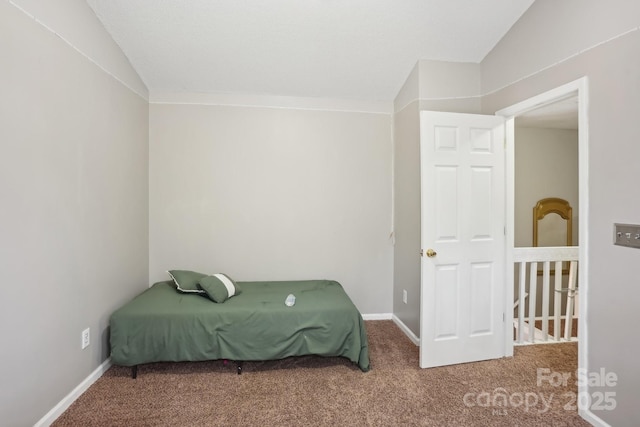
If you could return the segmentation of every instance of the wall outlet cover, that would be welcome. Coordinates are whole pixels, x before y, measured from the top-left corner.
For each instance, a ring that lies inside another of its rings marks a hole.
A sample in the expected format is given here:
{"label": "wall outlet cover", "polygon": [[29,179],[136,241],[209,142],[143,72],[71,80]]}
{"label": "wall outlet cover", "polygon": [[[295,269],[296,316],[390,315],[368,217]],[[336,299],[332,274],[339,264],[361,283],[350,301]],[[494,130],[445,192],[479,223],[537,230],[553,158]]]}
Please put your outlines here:
{"label": "wall outlet cover", "polygon": [[89,346],[90,342],[90,328],[88,328],[82,331],[82,349],[84,349]]}

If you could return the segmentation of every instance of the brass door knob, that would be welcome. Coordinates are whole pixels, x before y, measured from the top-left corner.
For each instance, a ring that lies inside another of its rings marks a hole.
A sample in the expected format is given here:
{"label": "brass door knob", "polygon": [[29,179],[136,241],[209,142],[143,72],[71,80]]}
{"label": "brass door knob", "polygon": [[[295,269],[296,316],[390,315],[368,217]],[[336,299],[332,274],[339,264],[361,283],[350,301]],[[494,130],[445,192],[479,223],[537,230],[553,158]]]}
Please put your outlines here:
{"label": "brass door knob", "polygon": [[432,249],[427,249],[426,254],[427,257],[435,257],[437,254],[437,252]]}

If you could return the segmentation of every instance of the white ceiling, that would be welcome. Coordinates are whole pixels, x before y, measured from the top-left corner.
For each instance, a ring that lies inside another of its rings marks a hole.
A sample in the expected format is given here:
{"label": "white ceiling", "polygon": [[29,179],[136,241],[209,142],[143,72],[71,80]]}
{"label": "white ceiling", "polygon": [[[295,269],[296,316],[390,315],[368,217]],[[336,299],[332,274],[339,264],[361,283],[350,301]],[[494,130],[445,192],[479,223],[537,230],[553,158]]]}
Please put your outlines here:
{"label": "white ceiling", "polygon": [[426,59],[479,63],[535,0],[87,0],[107,30],[119,45],[152,93],[163,92],[232,93],[390,101],[394,98],[417,60]]}

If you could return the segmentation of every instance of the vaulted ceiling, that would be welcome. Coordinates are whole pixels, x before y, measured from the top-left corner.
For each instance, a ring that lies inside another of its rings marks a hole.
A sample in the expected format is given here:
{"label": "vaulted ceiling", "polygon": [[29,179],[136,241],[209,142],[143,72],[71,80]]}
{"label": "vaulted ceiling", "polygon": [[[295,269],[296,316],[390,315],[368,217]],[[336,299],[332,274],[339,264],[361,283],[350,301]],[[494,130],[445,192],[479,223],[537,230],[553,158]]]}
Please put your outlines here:
{"label": "vaulted ceiling", "polygon": [[427,59],[462,62],[480,62],[535,0],[87,0],[107,30],[119,45],[152,93],[177,92],[256,94],[388,101],[394,98],[414,65],[419,59]]}

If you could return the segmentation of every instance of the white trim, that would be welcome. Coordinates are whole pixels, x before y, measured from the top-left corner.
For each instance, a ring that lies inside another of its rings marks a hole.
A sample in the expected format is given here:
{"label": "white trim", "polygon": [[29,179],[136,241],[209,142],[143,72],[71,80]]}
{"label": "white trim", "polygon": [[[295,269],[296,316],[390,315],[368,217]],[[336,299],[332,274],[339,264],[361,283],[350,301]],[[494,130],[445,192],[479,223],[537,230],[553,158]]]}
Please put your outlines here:
{"label": "white trim", "polygon": [[607,423],[603,420],[594,414],[591,410],[587,409],[578,409],[578,412],[581,417],[594,426],[599,427],[611,427],[611,425]]}
{"label": "white trim", "polygon": [[513,248],[513,262],[537,262],[570,261],[579,261],[579,246],[566,246],[564,247],[519,247]]}
{"label": "white trim", "polygon": [[[508,121],[513,121],[514,117],[539,107],[578,94],[578,111],[579,131],[578,135],[579,153],[579,231],[579,263],[580,291],[578,295],[579,299],[580,315],[578,319],[578,367],[588,372],[588,325],[586,320],[588,315],[589,263],[588,257],[589,239],[589,140],[588,113],[589,107],[588,84],[588,80],[586,76],[496,112],[496,114],[507,117]],[[513,225],[508,217],[507,240],[512,245],[507,251],[507,258],[513,266],[513,250],[514,234]],[[514,159],[512,155],[507,157],[507,170],[512,172],[507,178],[507,186],[513,186]],[[506,318],[508,324],[513,323],[513,315],[512,308],[507,307]],[[507,147],[513,151],[514,135],[508,132]],[[578,393],[589,393],[588,384],[581,384],[578,388]],[[507,192],[507,206],[514,203],[514,194]],[[586,412],[580,409],[579,414],[584,417]]]}
{"label": "white trim", "polygon": [[378,313],[376,314],[362,314],[363,320],[392,320],[402,331],[416,346],[420,346],[420,339],[398,318],[395,314],[389,313]]}
{"label": "white trim", "polygon": [[513,116],[521,115],[527,112],[538,108],[545,105],[551,104],[560,100],[568,98],[575,95],[579,90],[583,79],[587,79],[584,76],[583,78],[573,81],[540,94],[500,110],[494,114],[509,118]]}
{"label": "white trim", "polygon": [[34,427],[43,427],[51,425],[64,411],[70,407],[73,402],[77,399],[111,367],[111,359],[108,358],[66,396],[43,417],[39,421],[34,424]]}
{"label": "white trim", "polygon": [[[599,42],[591,46],[578,51],[552,64],[518,78],[495,89],[492,89],[478,95],[463,96],[434,98],[416,98],[406,103],[396,110],[394,107],[394,113],[398,113],[412,103],[418,101],[441,101],[463,99],[483,98],[492,95],[543,72],[553,68],[563,63],[579,56],[601,46],[626,36],[640,30],[640,26],[628,30],[607,39]],[[483,60],[479,63],[482,64]]]}
{"label": "white trim", "polygon": [[325,98],[301,97],[269,95],[259,95],[224,93],[190,93],[153,91],[149,97],[149,104],[201,105],[246,107],[257,108],[269,108],[303,110],[347,112],[389,115],[393,113],[393,103],[389,101],[373,101]]}
{"label": "white trim", "polygon": [[[536,321],[541,320],[543,320],[543,316],[535,316],[534,318]],[[562,315],[561,314],[560,319],[566,319],[566,315]],[[578,316],[571,316],[575,319],[577,319],[580,317]],[[549,318],[549,320],[554,320],[550,318]],[[528,317],[527,318],[528,320]]]}
{"label": "white trim", "polygon": [[[530,341],[528,337],[522,342],[513,341],[514,346],[540,345],[549,344],[557,344],[577,342],[579,338],[575,337],[570,337],[569,339],[561,338],[557,340],[552,339],[551,335],[549,335],[549,339],[545,340],[542,334],[542,330],[541,330],[534,325],[534,342]],[[523,329],[527,335],[529,335],[529,323],[528,318],[523,323]],[[512,323],[513,324],[513,328],[517,330],[519,321],[514,320]],[[536,316],[534,321],[540,321],[544,320],[542,316]],[[566,320],[567,316],[563,315],[559,317]],[[550,318],[547,320],[551,321],[554,319]],[[576,315],[574,318],[578,318]]]}
{"label": "white trim", "polygon": [[[580,282],[580,291],[578,295],[578,305],[580,309],[580,315],[578,321],[578,333],[579,337],[578,350],[578,367],[588,370],[588,328],[587,321],[589,278],[589,268],[588,250],[590,237],[588,227],[590,223],[589,216],[589,137],[588,114],[589,105],[588,80],[585,76],[577,82],[579,98],[579,212],[579,236],[580,242],[578,275]],[[588,392],[588,385],[583,385],[578,388],[580,392]]]}
{"label": "white trim", "polygon": [[514,319],[514,311],[512,306],[514,299],[514,289],[513,285],[507,285],[514,276],[515,272],[512,248],[514,247],[515,223],[515,151],[512,143],[515,139],[515,119],[511,117],[505,120],[505,146],[504,150],[505,160],[505,249],[504,303],[504,310],[503,315],[505,328],[504,329],[504,357],[512,357],[514,354],[514,348],[513,329],[505,326],[512,324]]}
{"label": "white trim", "polygon": [[196,293],[198,294],[205,293],[205,291],[196,289],[196,290],[189,289],[185,289],[181,288],[180,284],[178,281],[170,271],[166,271],[170,276],[174,282],[178,290],[183,293]]}
{"label": "white trim", "polygon": [[420,339],[398,318],[395,314],[389,313],[379,313],[377,314],[362,314],[363,320],[392,320],[401,330],[416,346],[420,346]]}
{"label": "white trim", "polygon": [[[575,337],[571,337],[569,340],[563,339],[560,341],[552,341],[536,340],[535,342],[525,341],[520,343],[516,342],[514,342],[514,346],[517,347],[522,347],[534,345],[541,345],[560,344],[564,344],[577,343],[579,339]],[[537,330],[536,329],[536,334],[538,334]]]}
{"label": "white trim", "polygon": [[8,3],[16,8],[47,30],[59,38],[70,47],[88,60],[108,75],[117,81],[132,92],[139,96],[144,100],[148,102],[149,101],[148,96],[140,92],[110,71],[76,46],[70,41],[40,20],[35,16],[17,4],[12,0],[8,0]]}
{"label": "white trim", "polygon": [[395,109],[395,105],[393,113],[396,114],[400,113],[401,112],[406,108],[412,104],[418,102],[418,104],[421,100],[418,98],[416,98],[407,103],[405,105],[398,109]]}
{"label": "white trim", "polygon": [[400,112],[413,103],[416,102],[421,103],[419,102],[441,101],[462,100],[481,99],[484,95],[469,95],[467,96],[460,96],[444,97],[422,98],[418,97],[406,103],[401,107],[396,110],[394,105],[394,109],[393,113],[398,113]]}
{"label": "white trim", "polygon": [[403,332],[416,346],[420,346],[420,339],[394,314],[392,317],[392,319],[394,322]]}
{"label": "white trim", "polygon": [[215,277],[226,287],[228,294],[228,298],[229,298],[235,295],[236,289],[234,284],[226,275],[219,273],[213,275]]}
{"label": "white trim", "polygon": [[[391,158],[391,213],[390,229],[389,240],[392,247],[396,246],[395,245],[395,217],[396,213],[395,209],[396,197],[395,187],[396,183],[395,176],[396,171],[395,168],[395,162],[396,158],[395,153],[396,148],[395,133],[395,118],[391,116],[390,125],[390,136],[391,148],[390,152]],[[394,269],[392,261],[392,269]],[[393,271],[392,274],[393,277]]]}
{"label": "white trim", "polygon": [[534,76],[545,71],[553,68],[563,63],[581,55],[591,50],[608,43],[616,40],[634,32],[640,30],[640,27],[636,27],[617,35],[588,47],[568,56],[567,57],[552,64],[530,73],[498,88],[493,89],[482,95],[483,96],[489,96]]}
{"label": "white trim", "polygon": [[393,313],[375,313],[373,314],[362,314],[363,320],[367,321],[368,320],[391,320],[393,315],[391,314]]}

